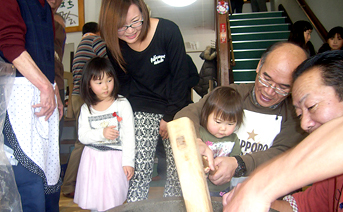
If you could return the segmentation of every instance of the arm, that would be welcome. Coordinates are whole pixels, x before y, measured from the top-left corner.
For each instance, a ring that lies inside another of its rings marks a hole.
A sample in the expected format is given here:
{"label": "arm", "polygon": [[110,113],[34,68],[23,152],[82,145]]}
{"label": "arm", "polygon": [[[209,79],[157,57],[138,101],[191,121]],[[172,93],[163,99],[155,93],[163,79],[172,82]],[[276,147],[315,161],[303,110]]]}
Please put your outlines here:
{"label": "arm", "polygon": [[120,108],[120,114],[123,114],[121,133],[121,134],[123,149],[122,148],[123,153],[122,164],[124,172],[127,177],[127,181],[131,179],[134,173],[135,151],[135,140],[134,123],[134,119],[132,109],[130,104],[126,99],[122,98],[121,100],[120,98],[121,103]]}
{"label": "arm", "polygon": [[93,41],[92,45],[93,51],[95,54],[96,55],[100,57],[107,57],[106,45],[102,38],[100,36],[96,36],[96,37]]}
{"label": "arm", "polygon": [[292,207],[291,207],[289,202],[282,200],[278,200],[274,201],[271,205],[271,209],[272,208],[278,211],[283,212],[293,212],[293,211]]}
{"label": "arm", "polygon": [[41,111],[35,114],[38,116],[45,116],[47,120],[52,114],[56,106],[55,96],[53,87],[49,81],[41,71],[33,60],[30,55],[25,49],[25,39],[26,27],[22,18],[20,15],[20,9],[16,0],[3,1],[0,10],[0,19],[4,23],[0,25],[0,49],[6,59],[14,65],[21,74],[25,77],[35,86],[40,90],[41,94],[40,93],[41,100],[40,104],[35,105],[32,107],[37,108],[41,107]]}
{"label": "arm", "polygon": [[196,66],[193,61],[191,57],[188,54],[186,55],[187,57],[189,73],[188,80],[187,79],[188,83],[188,88],[190,88],[190,89],[197,85],[199,83],[199,79],[200,79],[198,71]]}
{"label": "arm", "polygon": [[175,115],[174,119],[177,119],[183,117],[187,117],[191,119],[193,121],[195,129],[196,135],[199,139],[200,135],[199,130],[200,125],[200,121],[201,111],[204,104],[208,96],[209,95],[206,95],[197,102],[195,103],[190,104],[182,109],[178,112]]}
{"label": "arm", "polygon": [[[34,85],[40,90],[40,103],[32,106],[32,107],[37,108],[41,108],[40,112],[35,113],[38,117],[45,116],[47,121],[54,111],[56,107],[55,92],[52,85],[46,77],[40,70],[31,57],[27,51],[23,51],[18,57],[13,60],[13,64],[21,74],[25,77]],[[59,98],[59,93],[58,96]]]}
{"label": "arm", "polygon": [[119,98],[120,103],[119,110],[120,108],[120,113],[122,117],[121,127],[120,134],[122,142],[122,152],[123,150],[122,166],[129,166],[134,168],[135,156],[135,136],[134,123],[134,119],[132,109],[130,104],[127,99],[121,98]]}
{"label": "arm", "polygon": [[[171,121],[177,112],[188,104],[187,94],[188,86],[187,88],[188,71],[188,67],[186,53],[182,36],[180,31],[176,24],[170,22],[166,22],[164,29],[164,38],[165,48],[167,55],[170,59],[168,63],[170,74],[171,79],[168,83],[168,87],[167,106],[164,115],[163,120],[167,122]],[[162,20],[159,21],[162,22]]]}
{"label": "arm", "polygon": [[343,165],[343,154],[340,153],[343,147],[343,143],[341,140],[343,136],[343,117],[341,117],[330,121],[320,127],[306,138],[293,149],[286,152],[258,168],[235,192],[230,195],[225,196],[225,211],[238,211],[238,209],[245,209],[257,207],[258,205],[270,206],[271,202],[279,197],[308,184],[335,176],[343,173],[342,167]]}
{"label": "arm", "polygon": [[78,137],[81,143],[86,144],[91,144],[100,141],[105,140],[105,139],[102,128],[96,129],[91,129],[90,125],[88,121],[88,118],[90,115],[88,108],[86,104],[83,104],[80,111],[79,120]]}
{"label": "arm", "polygon": [[177,25],[173,23],[168,21],[169,22],[163,22],[165,24],[164,29],[165,30],[164,35],[162,38],[164,43],[167,57],[170,58],[169,60],[167,69],[169,69],[171,73],[169,74],[171,78],[167,85],[169,91],[167,91],[167,103],[164,115],[160,123],[159,133],[162,137],[164,139],[168,138],[167,122],[171,121],[177,112],[188,104],[188,93],[186,92],[188,89],[188,68],[187,57],[181,33]]}

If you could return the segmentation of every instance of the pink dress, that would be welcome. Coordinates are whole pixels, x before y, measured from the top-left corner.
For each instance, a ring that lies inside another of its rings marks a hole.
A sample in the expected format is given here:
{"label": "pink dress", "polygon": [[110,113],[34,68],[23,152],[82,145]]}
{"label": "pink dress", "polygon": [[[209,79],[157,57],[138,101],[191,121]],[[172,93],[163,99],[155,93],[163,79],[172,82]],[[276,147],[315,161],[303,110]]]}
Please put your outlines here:
{"label": "pink dress", "polygon": [[86,146],[83,151],[79,167],[75,192],[74,202],[84,209],[104,211],[117,206],[123,204],[126,199],[128,190],[129,182],[126,178],[122,166],[122,151],[110,150],[112,151],[100,151]]}
{"label": "pink dress", "polygon": [[[129,183],[123,169],[123,166],[129,166],[134,167],[135,144],[134,123],[133,115],[131,107],[128,101],[124,98],[119,98],[113,102],[111,106],[105,110],[101,111],[94,110],[91,106],[91,113],[86,104],[82,105],[79,120],[79,124],[78,135],[80,142],[86,145],[82,153],[77,176],[74,200],[81,208],[91,210],[104,211],[123,204],[127,197]],[[119,137],[113,140],[106,139],[103,134],[103,129],[108,126],[115,126],[119,133]]]}

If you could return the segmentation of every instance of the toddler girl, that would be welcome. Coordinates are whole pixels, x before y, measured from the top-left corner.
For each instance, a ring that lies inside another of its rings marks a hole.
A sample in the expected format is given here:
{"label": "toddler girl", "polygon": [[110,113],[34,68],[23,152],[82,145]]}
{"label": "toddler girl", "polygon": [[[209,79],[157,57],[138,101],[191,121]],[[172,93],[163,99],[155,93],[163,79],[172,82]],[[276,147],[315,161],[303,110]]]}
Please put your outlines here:
{"label": "toddler girl", "polygon": [[[244,114],[242,102],[242,98],[236,90],[230,87],[222,86],[213,90],[205,102],[201,112],[200,129],[200,137],[212,151],[214,158],[219,157],[224,157],[240,155],[241,153],[239,140],[237,136],[234,132],[242,123]],[[229,190],[230,183],[218,186],[214,184],[209,180],[208,181],[209,190],[211,196],[221,196]]]}
{"label": "toddler girl", "polygon": [[81,108],[78,133],[80,142],[85,145],[80,162],[77,178],[74,201],[82,208],[94,211],[105,211],[109,209],[122,204],[126,199],[130,179],[133,175],[134,171],[135,139],[133,113],[130,104],[127,99],[118,94],[119,84],[114,70],[108,59],[96,57],[88,62],[84,68],[80,86],[81,96],[85,102]]}

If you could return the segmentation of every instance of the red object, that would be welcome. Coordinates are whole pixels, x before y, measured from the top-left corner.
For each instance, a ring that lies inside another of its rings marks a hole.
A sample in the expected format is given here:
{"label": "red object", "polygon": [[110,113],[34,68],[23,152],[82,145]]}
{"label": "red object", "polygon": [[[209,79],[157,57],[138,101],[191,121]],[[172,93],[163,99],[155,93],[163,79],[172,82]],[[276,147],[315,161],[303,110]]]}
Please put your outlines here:
{"label": "red object", "polygon": [[123,119],[117,115],[115,111],[112,115],[114,116],[112,117],[117,117],[118,122],[119,122]]}
{"label": "red object", "polygon": [[220,42],[222,43],[226,43],[227,41],[226,25],[225,23],[221,23],[220,26]]}

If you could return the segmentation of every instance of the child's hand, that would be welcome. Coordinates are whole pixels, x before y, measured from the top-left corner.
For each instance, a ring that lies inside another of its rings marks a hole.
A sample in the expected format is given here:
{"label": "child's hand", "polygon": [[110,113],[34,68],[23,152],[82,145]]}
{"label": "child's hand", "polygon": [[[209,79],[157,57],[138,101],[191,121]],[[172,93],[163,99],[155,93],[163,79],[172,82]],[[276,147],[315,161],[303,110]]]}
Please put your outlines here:
{"label": "child's hand", "polygon": [[130,166],[123,166],[123,168],[124,172],[127,177],[127,180],[130,180],[133,176],[134,172],[134,168]]}
{"label": "child's hand", "polygon": [[113,128],[116,128],[116,126],[107,126],[109,127],[105,127],[103,130],[103,134],[106,139],[113,140],[119,137],[119,131],[118,131]]}
{"label": "child's hand", "polygon": [[206,173],[210,171],[210,170],[214,171],[215,170],[214,163],[213,153],[211,149],[199,138],[196,139],[198,144],[199,150],[200,155],[205,156],[206,156],[206,160],[208,163],[207,167],[204,167]]}

